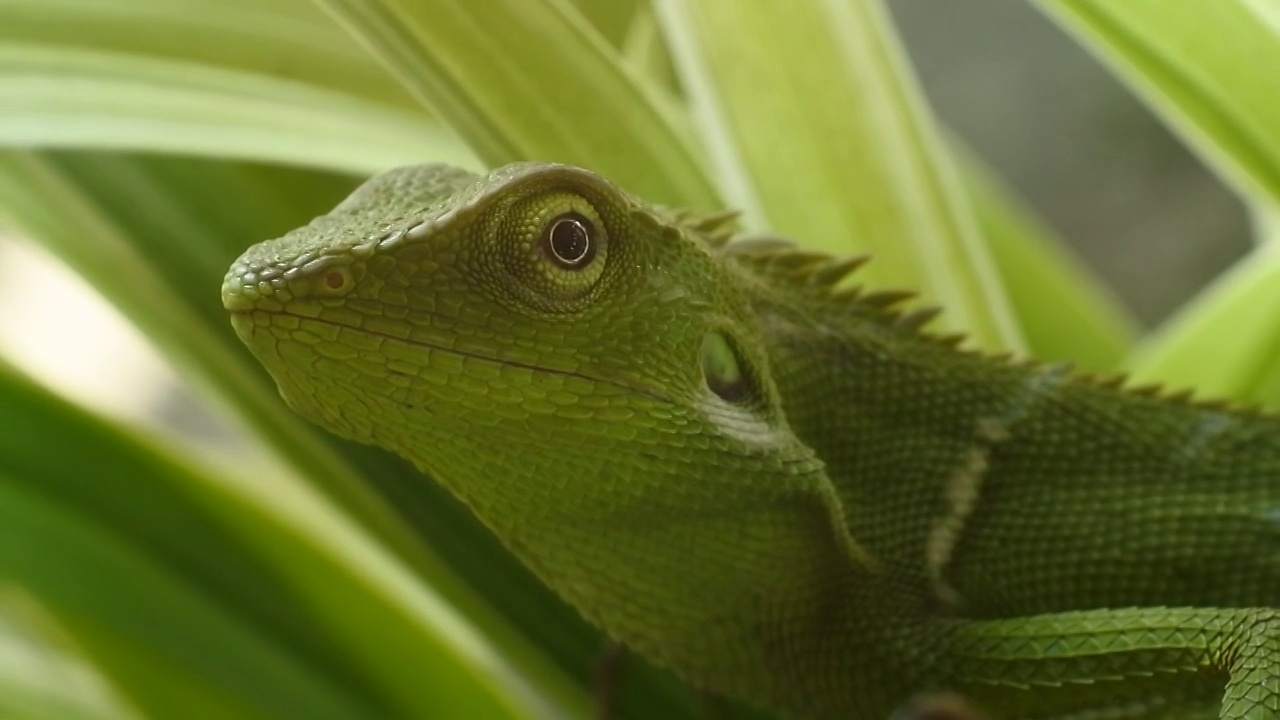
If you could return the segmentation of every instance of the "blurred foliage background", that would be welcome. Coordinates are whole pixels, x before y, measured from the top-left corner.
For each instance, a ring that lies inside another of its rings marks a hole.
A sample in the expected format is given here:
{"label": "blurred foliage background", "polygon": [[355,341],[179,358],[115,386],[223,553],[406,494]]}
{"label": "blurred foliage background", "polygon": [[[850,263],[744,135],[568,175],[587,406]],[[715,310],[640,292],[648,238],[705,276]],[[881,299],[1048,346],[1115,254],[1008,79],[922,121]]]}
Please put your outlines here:
{"label": "blurred foliage background", "polygon": [[[1250,230],[1244,205],[1106,68],[1044,15],[1028,4],[1001,0],[970,0],[962,4],[937,0],[889,0],[890,8],[930,102],[948,128],[970,145],[1096,275],[1143,327],[1152,328],[1248,250]],[[97,302],[78,282],[10,240],[1,239],[0,334],[24,368],[51,378],[102,408],[145,420],[153,417],[165,426],[209,443],[235,442],[234,430],[219,422],[126,324]],[[63,299],[57,306],[35,307],[25,301],[32,286]],[[92,318],[77,327],[72,318]]]}
{"label": "blurred foliage background", "polygon": [[[1138,0],[1111,16],[1104,1],[887,0],[894,28],[865,0],[737,6],[727,0],[614,0],[536,1],[350,0],[0,0],[0,171],[0,369],[0,404],[0,716],[40,718],[587,717],[595,704],[593,670],[605,642],[513,561],[458,503],[392,457],[319,435],[291,416],[232,336],[216,297],[220,274],[241,249],[322,213],[369,172],[400,162],[443,160],[479,167],[522,156],[583,161],[662,201],[742,206],[750,227],[775,227],[831,252],[875,251],[867,282],[914,286],[949,309],[942,322],[974,333],[975,342],[1137,375],[1247,401],[1277,403],[1280,267],[1269,250],[1280,158],[1280,7],[1272,0],[1223,0],[1216,15],[1196,0]],[[700,717],[708,701],[634,657],[621,666],[619,718]],[[939,128],[913,96],[912,71],[894,53],[900,36]],[[822,164],[847,143],[855,162]],[[854,71],[823,73],[846,54]],[[751,711],[723,704],[725,716],[751,717]]]}

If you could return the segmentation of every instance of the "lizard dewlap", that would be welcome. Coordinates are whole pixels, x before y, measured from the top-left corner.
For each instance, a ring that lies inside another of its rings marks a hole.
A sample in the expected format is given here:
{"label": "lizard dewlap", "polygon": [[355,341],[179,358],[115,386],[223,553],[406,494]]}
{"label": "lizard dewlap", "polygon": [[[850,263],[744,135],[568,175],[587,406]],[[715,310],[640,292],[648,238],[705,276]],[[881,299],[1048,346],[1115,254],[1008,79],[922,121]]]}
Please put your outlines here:
{"label": "lizard dewlap", "polygon": [[615,639],[699,686],[796,718],[884,719],[925,692],[954,692],[993,718],[1278,718],[1280,703],[1280,419],[1079,379],[1061,367],[1008,362],[965,351],[920,329],[928,313],[902,314],[899,294],[858,292],[842,281],[859,262],[830,258],[775,241],[734,241],[730,214],[701,215],[650,206],[586,169],[522,162],[479,175],[435,164],[396,169],[371,179],[333,211],[282,237],[251,247],[230,269],[221,291],[236,331],[275,379],[288,406],[332,433],[397,452],[461,498],[540,578]]}

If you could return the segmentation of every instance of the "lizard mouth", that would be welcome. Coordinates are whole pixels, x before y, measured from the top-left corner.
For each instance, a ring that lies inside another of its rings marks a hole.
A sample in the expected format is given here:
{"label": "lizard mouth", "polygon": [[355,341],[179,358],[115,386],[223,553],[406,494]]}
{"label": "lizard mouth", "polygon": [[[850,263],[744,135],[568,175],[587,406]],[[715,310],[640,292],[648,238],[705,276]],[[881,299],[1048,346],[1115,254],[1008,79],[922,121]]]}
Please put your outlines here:
{"label": "lizard mouth", "polygon": [[[425,342],[412,340],[351,325],[282,311],[275,311],[252,307],[228,309],[233,327],[243,340],[253,346],[252,335],[259,331],[266,331],[267,327],[257,324],[254,317],[281,318],[294,318],[359,333],[389,342],[420,348],[428,353],[438,353],[470,361],[526,370],[543,375],[575,378],[597,384],[608,385],[662,404],[674,404],[673,400],[663,392],[631,381],[602,377],[584,373],[543,367],[538,365],[505,359]],[[389,374],[404,374],[388,368]]]}

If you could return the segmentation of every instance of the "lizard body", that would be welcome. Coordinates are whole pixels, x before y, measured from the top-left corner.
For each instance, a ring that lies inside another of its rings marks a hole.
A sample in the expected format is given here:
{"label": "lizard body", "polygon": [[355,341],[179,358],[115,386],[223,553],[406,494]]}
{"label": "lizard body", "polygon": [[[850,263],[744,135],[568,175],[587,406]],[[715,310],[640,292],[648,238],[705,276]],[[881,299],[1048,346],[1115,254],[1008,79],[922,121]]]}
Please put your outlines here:
{"label": "lizard body", "polygon": [[928,314],[902,314],[895,294],[850,291],[843,281],[856,265],[767,240],[732,240],[731,218],[652,208],[586,169],[522,162],[479,176],[435,164],[398,169],[371,179],[327,216],[246,252],[227,274],[222,293],[237,332],[271,373],[288,405],[331,432],[397,452],[453,491],[541,578],[611,636],[700,686],[798,718],[884,718],[923,691],[957,691],[995,718],[1280,718],[1280,471],[1280,419],[1119,388],[1119,383],[1075,377],[1063,368],[987,357],[920,330]]}

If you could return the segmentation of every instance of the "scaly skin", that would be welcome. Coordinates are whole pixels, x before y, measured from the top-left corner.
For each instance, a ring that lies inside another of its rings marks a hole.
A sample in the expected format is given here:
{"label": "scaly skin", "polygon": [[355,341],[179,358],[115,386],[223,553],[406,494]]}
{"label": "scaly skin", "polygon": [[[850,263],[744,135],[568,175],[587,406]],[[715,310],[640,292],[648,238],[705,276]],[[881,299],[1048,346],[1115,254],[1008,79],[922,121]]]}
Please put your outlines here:
{"label": "scaly skin", "polygon": [[1075,378],[1061,369],[988,358],[919,331],[923,316],[901,316],[892,297],[836,288],[855,263],[808,254],[774,241],[727,242],[727,216],[695,216],[647,206],[587,170],[527,162],[479,176],[437,165],[399,169],[372,179],[331,213],[285,236],[253,247],[232,266],[221,291],[237,332],[270,371],[288,405],[329,431],[401,454],[459,496],[541,578],[611,636],[697,685],[798,718],[883,719],[923,691],[957,691],[994,718],[1280,718],[1280,503],[1280,421]]}

